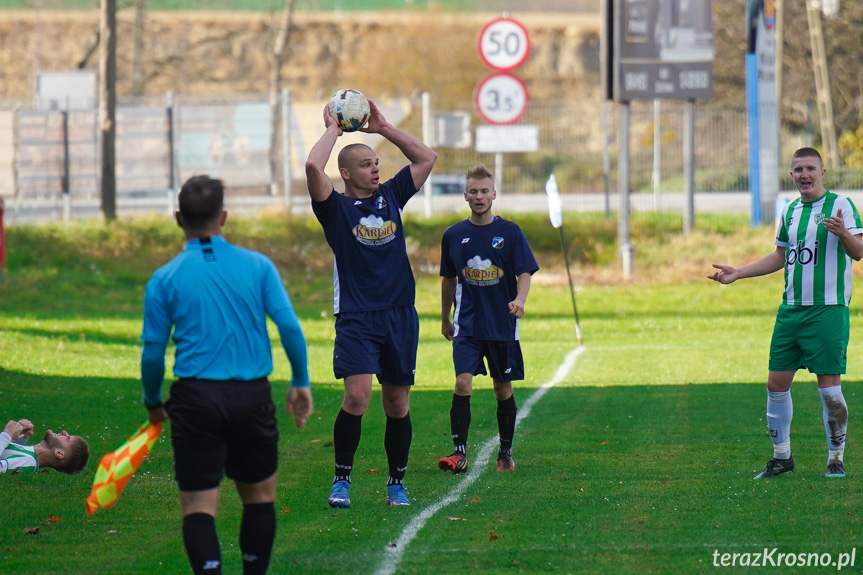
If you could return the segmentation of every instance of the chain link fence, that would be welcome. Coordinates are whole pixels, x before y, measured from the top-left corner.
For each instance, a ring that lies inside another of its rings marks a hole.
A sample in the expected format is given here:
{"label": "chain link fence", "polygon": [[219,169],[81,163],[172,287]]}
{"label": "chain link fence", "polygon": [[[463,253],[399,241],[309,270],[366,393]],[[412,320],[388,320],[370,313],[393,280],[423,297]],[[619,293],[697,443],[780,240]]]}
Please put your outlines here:
{"label": "chain link fence", "polygon": [[[273,126],[269,105],[264,97],[237,100],[120,103],[116,111],[116,188],[118,213],[170,210],[177,186],[189,176],[204,173],[224,179],[234,198],[241,198],[251,206],[286,205],[298,210],[308,208],[304,177],[304,158],[322,131],[321,111],[325,102],[285,102],[285,127]],[[596,100],[567,100],[531,104],[519,124],[538,126],[538,150],[527,153],[488,154],[476,152],[473,134],[481,121],[469,103],[447,110],[435,109],[433,96],[430,121],[424,124],[419,95],[414,99],[382,106],[387,118],[407,131],[434,144],[435,134],[423,133],[423,126],[436,126],[441,115],[459,115],[466,128],[459,147],[434,146],[440,156],[433,177],[442,183],[435,191],[447,191],[443,183],[454,179],[474,164],[482,163],[497,171],[497,188],[504,196],[542,194],[547,177],[554,172],[562,194],[573,196],[563,204],[571,206],[578,196],[578,209],[616,209],[607,199],[618,191],[616,163],[618,155],[617,105]],[[7,217],[27,219],[28,206],[42,206],[44,219],[59,219],[63,203],[91,207],[72,217],[84,217],[98,211],[100,192],[100,136],[97,110],[40,110],[20,108],[0,110],[0,194],[7,202]],[[647,209],[671,209],[668,199],[683,194],[683,102],[632,102],[630,117],[630,179],[633,198]],[[696,210],[729,210],[728,194],[739,198],[730,209],[748,210],[747,122],[745,113],[699,103],[696,107],[694,190],[700,195]],[[362,135],[344,136],[345,141],[367,141],[377,149],[385,177],[405,163],[398,149]],[[863,191],[863,169],[828,170],[827,187],[844,191]],[[782,158],[789,158],[794,149],[811,143],[812,135],[782,129]],[[782,170],[780,194],[796,190],[786,171]],[[271,141],[277,141],[280,162],[270,162]],[[288,197],[273,197],[273,190],[287,190]],[[281,145],[282,135],[288,133],[287,146]]]}

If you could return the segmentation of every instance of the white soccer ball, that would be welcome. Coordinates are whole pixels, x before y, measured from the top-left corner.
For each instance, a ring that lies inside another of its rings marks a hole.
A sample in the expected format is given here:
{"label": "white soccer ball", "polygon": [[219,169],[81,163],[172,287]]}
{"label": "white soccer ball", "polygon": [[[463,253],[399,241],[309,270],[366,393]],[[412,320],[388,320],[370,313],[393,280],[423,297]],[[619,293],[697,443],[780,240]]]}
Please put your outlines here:
{"label": "white soccer ball", "polygon": [[359,130],[365,125],[370,116],[370,107],[367,98],[359,91],[352,89],[341,89],[332,95],[329,101],[328,108],[329,113],[336,121],[339,127],[345,132],[351,132]]}

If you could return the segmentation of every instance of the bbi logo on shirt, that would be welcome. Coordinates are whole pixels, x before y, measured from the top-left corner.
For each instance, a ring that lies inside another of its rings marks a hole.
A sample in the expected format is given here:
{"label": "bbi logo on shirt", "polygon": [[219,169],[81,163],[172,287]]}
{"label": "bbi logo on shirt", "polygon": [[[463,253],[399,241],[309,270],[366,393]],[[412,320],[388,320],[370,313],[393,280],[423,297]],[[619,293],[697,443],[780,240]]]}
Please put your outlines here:
{"label": "bbi logo on shirt", "polygon": [[796,246],[786,250],[786,264],[788,267],[797,263],[804,265],[812,264],[817,266],[818,260],[818,250],[819,242],[816,240],[814,249],[811,249],[805,246],[804,242],[801,239]]}

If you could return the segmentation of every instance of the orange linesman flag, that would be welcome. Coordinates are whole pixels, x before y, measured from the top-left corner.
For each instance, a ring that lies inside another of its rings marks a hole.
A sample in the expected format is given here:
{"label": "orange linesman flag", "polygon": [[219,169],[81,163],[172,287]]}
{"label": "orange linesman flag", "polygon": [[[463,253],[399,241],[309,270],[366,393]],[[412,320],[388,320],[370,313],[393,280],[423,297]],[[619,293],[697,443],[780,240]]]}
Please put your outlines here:
{"label": "orange linesman flag", "polygon": [[100,462],[95,475],[91,495],[86,499],[87,515],[91,516],[99,507],[107,509],[113,506],[124,488],[151,449],[161,433],[162,427],[162,422],[152,423],[147,421],[124,443],[116,450],[105,455]]}

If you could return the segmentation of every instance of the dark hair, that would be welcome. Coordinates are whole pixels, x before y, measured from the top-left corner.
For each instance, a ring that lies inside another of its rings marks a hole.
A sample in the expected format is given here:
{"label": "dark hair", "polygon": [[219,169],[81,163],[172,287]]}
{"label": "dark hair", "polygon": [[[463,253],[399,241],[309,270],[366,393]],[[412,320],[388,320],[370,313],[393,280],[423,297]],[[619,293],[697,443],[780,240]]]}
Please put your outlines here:
{"label": "dark hair", "polygon": [[803,147],[796,150],[792,156],[792,160],[805,157],[814,157],[818,159],[820,164],[823,168],[823,161],[822,157],[819,152],[815,149],[810,147]]}
{"label": "dark hair", "polygon": [[199,229],[204,228],[218,219],[222,212],[224,199],[224,186],[221,180],[215,179],[203,175],[192,177],[184,183],[178,195],[179,211],[182,216],[184,226],[193,229]]}
{"label": "dark hair", "polygon": [[89,459],[89,448],[87,443],[82,437],[77,436],[75,441],[70,441],[68,448],[65,451],[65,456],[57,465],[54,469],[67,474],[77,474],[84,470]]}

